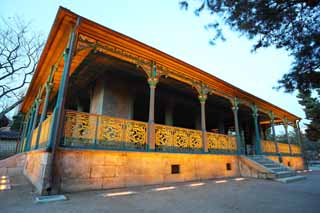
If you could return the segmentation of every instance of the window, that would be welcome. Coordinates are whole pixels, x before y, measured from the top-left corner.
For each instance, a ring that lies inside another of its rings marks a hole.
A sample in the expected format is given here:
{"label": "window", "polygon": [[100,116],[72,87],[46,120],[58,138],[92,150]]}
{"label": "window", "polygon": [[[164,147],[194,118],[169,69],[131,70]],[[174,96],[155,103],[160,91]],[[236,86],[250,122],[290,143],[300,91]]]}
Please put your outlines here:
{"label": "window", "polygon": [[171,165],[171,174],[179,174],[180,172],[180,165]]}
{"label": "window", "polygon": [[232,164],[228,163],[226,165],[226,170],[228,171],[232,170],[231,165]]}

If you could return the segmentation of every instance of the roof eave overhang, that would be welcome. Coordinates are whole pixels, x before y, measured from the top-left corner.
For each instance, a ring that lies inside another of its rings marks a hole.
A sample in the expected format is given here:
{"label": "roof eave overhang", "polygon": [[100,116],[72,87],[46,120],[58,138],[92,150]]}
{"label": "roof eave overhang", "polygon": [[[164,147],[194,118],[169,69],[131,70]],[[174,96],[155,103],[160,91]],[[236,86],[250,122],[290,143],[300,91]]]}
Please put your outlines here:
{"label": "roof eave overhang", "polygon": [[[202,82],[213,88],[217,88],[224,91],[224,93],[232,97],[236,97],[248,103],[256,104],[259,108],[271,111],[279,118],[286,118],[292,121],[301,120],[299,117],[287,111],[236,87],[206,72],[158,50],[120,33],[114,31],[90,20],[81,17],[81,22],[78,30],[79,34],[86,35],[102,43],[108,43],[127,51],[152,61],[159,63],[184,75]],[[64,8],[60,7],[51,30],[35,73],[32,80],[21,108],[21,112],[26,112],[31,105],[39,85],[43,84],[49,74],[50,68],[56,62],[58,55],[62,54],[67,44],[67,40],[65,35],[69,35],[77,19],[78,15]]]}

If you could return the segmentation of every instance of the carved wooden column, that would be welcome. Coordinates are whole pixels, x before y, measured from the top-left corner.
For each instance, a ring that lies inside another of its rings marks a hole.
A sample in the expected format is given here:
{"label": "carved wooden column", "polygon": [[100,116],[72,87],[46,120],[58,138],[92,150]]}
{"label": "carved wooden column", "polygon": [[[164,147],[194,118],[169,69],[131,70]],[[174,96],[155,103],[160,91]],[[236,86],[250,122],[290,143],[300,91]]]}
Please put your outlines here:
{"label": "carved wooden column", "polygon": [[289,147],[289,152],[291,156],[292,154],[291,144],[288,132],[288,121],[285,117],[285,119],[283,119],[283,127],[284,125],[286,139]]}
{"label": "carved wooden column", "polygon": [[155,96],[155,92],[156,86],[159,80],[157,76],[156,66],[154,63],[152,66],[151,74],[149,75],[148,82],[150,89],[149,111],[148,128],[148,150],[154,150],[155,148],[155,125],[154,120]]}
{"label": "carved wooden column", "polygon": [[54,67],[52,67],[50,75],[48,82],[47,82],[45,87],[46,89],[46,93],[44,103],[42,110],[42,111],[39,123],[37,136],[36,141],[36,149],[40,148],[39,147],[39,142],[42,128],[42,124],[45,119],[46,119],[47,115],[47,110],[49,102],[50,95],[53,85],[52,81],[54,69]]}
{"label": "carved wooden column", "polygon": [[239,102],[238,98],[233,98],[235,99],[231,100],[232,105],[232,109],[234,117],[234,122],[236,134],[237,150],[237,154],[240,155],[242,153],[241,148],[241,142],[239,126],[238,118]]}
{"label": "carved wooden column", "polygon": [[208,144],[206,132],[206,120],[205,109],[205,105],[207,97],[208,91],[204,85],[201,85],[201,88],[199,92],[198,98],[200,102],[201,108],[201,126],[202,136],[203,150],[204,152],[208,152]]}
{"label": "carved wooden column", "polygon": [[272,140],[275,144],[276,152],[278,156],[279,162],[282,163],[282,157],[280,151],[279,153],[279,149],[278,144],[276,140],[276,136],[274,124],[274,116],[273,112],[270,112],[269,115],[270,119],[270,123],[272,131]]}
{"label": "carved wooden column", "polygon": [[261,140],[259,127],[258,118],[258,109],[256,105],[253,105],[251,106],[252,110],[252,114],[254,122],[255,132],[255,141],[256,155],[260,155],[261,153]]}
{"label": "carved wooden column", "polygon": [[34,103],[31,109],[30,114],[30,115],[27,127],[26,140],[24,148],[24,151],[28,151],[30,150],[30,146],[31,132],[33,124],[35,112],[35,106]]}

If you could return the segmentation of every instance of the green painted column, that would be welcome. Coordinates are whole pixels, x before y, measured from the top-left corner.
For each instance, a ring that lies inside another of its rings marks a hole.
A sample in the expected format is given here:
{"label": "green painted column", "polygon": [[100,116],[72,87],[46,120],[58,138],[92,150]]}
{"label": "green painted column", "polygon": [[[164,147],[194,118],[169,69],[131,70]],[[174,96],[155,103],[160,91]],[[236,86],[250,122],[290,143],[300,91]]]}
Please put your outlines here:
{"label": "green painted column", "polygon": [[280,152],[279,151],[278,142],[276,140],[276,135],[274,121],[274,116],[273,112],[270,112],[269,115],[270,119],[270,123],[272,131],[272,140],[275,144],[276,152],[278,156],[279,162],[282,163],[282,157]]}
{"label": "green painted column", "polygon": [[78,17],[77,22],[74,29],[71,33],[67,48],[65,49],[64,58],[64,66],[60,83],[56,102],[52,117],[52,122],[51,124],[49,138],[47,146],[47,150],[48,152],[52,152],[53,148],[54,150],[56,145],[56,140],[60,140],[59,135],[60,137],[60,132],[61,128],[60,125],[62,122],[63,117],[64,119],[64,105],[67,87],[69,79],[69,73],[71,65],[73,55],[74,55],[75,44],[76,38],[76,28],[79,26],[80,22],[80,17]]}
{"label": "green painted column", "polygon": [[285,134],[287,142],[289,147],[289,151],[290,155],[292,155],[292,151],[291,144],[288,132],[288,120],[285,118],[283,121],[283,126],[285,130]]}
{"label": "green painted column", "polygon": [[155,148],[155,139],[156,141],[155,134],[155,124],[154,120],[155,102],[155,92],[156,86],[159,80],[157,76],[156,64],[153,64],[152,66],[150,75],[148,79],[148,82],[150,90],[149,109],[148,128],[148,144],[147,149],[150,150],[154,150]]}
{"label": "green painted column", "polygon": [[24,151],[29,151],[30,149],[30,144],[31,140],[32,132],[31,132],[33,124],[35,113],[35,105],[33,105],[31,109],[29,121],[26,135],[26,140],[25,144]]}
{"label": "green painted column", "polygon": [[39,123],[37,136],[36,141],[36,145],[35,149],[38,149],[39,147],[39,142],[42,129],[42,124],[45,119],[46,119],[47,115],[47,110],[49,102],[50,94],[53,86],[52,82],[51,84],[52,78],[46,85],[46,92],[44,104],[42,110],[40,119]]}
{"label": "green painted column", "polygon": [[258,116],[258,109],[256,105],[253,105],[251,106],[252,110],[252,114],[254,122],[255,132],[255,141],[256,155],[261,155],[261,140],[259,127]]}
{"label": "green painted column", "polygon": [[239,127],[238,118],[239,102],[238,98],[235,98],[231,101],[232,105],[232,109],[234,117],[234,122],[236,134],[237,150],[237,154],[240,155],[242,154],[241,140]]}
{"label": "green painted column", "polygon": [[201,112],[201,126],[202,136],[203,150],[204,152],[208,152],[208,144],[206,130],[206,122],[205,109],[205,105],[207,97],[207,94],[208,92],[204,85],[202,85],[201,88],[200,94],[198,96],[199,102],[200,100]]}
{"label": "green painted column", "polygon": [[31,145],[32,137],[35,127],[36,129],[38,118],[39,113],[39,109],[41,102],[41,94],[39,98],[38,96],[35,102],[35,110],[33,119],[31,131],[30,136],[30,148],[31,150]]}
{"label": "green painted column", "polygon": [[24,144],[27,131],[27,129],[29,121],[29,114],[27,114],[24,118],[23,124],[22,133],[20,136],[19,149],[18,148],[19,152],[23,152],[24,148]]}

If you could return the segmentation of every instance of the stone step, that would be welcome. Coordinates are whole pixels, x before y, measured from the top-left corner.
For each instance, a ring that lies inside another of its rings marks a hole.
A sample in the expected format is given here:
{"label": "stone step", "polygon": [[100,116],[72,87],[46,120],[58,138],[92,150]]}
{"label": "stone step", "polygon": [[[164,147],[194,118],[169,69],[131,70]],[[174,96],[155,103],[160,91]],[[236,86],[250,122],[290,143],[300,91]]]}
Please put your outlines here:
{"label": "stone step", "polygon": [[295,173],[290,171],[279,171],[281,172],[276,172],[274,173],[276,177],[276,179],[281,178],[283,178],[295,176]]}
{"label": "stone step", "polygon": [[302,180],[306,179],[306,177],[304,176],[297,175],[295,176],[288,177],[282,178],[278,178],[274,180],[282,183],[289,183]]}
{"label": "stone step", "polygon": [[291,171],[285,168],[277,167],[273,167],[271,168],[267,168],[273,171],[274,172],[291,172]]}

